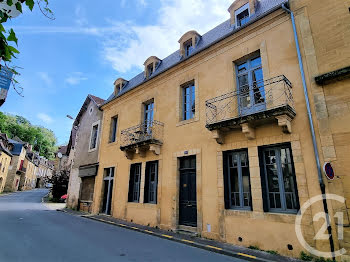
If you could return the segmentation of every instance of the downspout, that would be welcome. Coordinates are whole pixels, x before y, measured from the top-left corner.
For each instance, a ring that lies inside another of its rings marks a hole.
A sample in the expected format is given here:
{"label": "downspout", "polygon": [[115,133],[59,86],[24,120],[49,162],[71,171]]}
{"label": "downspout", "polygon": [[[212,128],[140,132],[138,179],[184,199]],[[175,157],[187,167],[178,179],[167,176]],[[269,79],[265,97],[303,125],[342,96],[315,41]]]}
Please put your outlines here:
{"label": "downspout", "polygon": [[317,145],[315,132],[312,115],[310,107],[310,102],[308,94],[302,58],[300,50],[299,42],[297,33],[296,28],[295,20],[293,12],[287,8],[285,4],[282,4],[282,9],[285,10],[289,15],[290,13],[293,28],[294,36],[296,47],[298,58],[300,71],[302,80],[303,88],[307,109],[308,118],[312,137],[313,148],[314,150],[316,165],[317,166],[318,178],[323,200],[323,207],[326,214],[326,218],[327,228],[329,236],[329,242],[332,255],[333,261],[335,261],[334,247],[334,243],[330,221],[329,217],[328,206],[326,197],[325,184],[322,177],[322,173],[320,163],[319,155]]}

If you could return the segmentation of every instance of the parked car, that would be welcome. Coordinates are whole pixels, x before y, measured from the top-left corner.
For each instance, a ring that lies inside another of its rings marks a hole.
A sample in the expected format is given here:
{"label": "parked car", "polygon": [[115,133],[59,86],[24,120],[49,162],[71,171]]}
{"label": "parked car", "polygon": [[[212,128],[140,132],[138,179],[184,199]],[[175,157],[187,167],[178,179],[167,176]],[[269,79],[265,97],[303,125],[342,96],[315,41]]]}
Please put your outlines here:
{"label": "parked car", "polygon": [[53,184],[51,183],[46,183],[45,187],[48,188],[52,188],[53,186]]}

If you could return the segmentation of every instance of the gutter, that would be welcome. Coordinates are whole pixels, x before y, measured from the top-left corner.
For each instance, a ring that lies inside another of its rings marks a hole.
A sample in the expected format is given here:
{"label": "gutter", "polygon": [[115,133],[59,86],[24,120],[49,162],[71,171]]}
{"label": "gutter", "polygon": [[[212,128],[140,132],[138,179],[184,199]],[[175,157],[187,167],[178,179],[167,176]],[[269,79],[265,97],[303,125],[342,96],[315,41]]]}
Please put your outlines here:
{"label": "gutter", "polygon": [[310,131],[312,136],[312,140],[315,157],[316,167],[317,165],[318,178],[323,200],[323,207],[326,217],[327,228],[329,235],[329,242],[333,260],[335,262],[334,243],[333,237],[332,230],[329,217],[328,206],[326,197],[325,184],[323,178],[321,169],[319,156],[316,139],[315,131],[313,123],[313,119],[310,107],[310,102],[307,90],[307,87],[305,77],[305,73],[299,43],[296,27],[295,21],[294,14],[291,10],[287,8],[285,4],[282,4],[282,9],[286,11],[291,17],[297,54],[298,55],[299,67],[302,80],[303,88],[306,104]]}
{"label": "gutter", "polygon": [[243,26],[236,28],[232,31],[225,35],[219,38],[207,46],[204,47],[196,52],[195,52],[189,56],[183,59],[182,59],[171,66],[157,73],[157,74],[143,82],[126,91],[125,93],[121,93],[119,96],[115,97],[111,100],[107,101],[98,107],[102,109],[103,111],[102,107],[104,106],[132,90],[144,84],[163,73],[180,64],[185,61],[186,61],[196,55],[206,50],[225,39],[241,30],[242,30],[250,25],[263,18],[281,8],[284,4],[280,5],[278,5],[272,8],[251,20]]}

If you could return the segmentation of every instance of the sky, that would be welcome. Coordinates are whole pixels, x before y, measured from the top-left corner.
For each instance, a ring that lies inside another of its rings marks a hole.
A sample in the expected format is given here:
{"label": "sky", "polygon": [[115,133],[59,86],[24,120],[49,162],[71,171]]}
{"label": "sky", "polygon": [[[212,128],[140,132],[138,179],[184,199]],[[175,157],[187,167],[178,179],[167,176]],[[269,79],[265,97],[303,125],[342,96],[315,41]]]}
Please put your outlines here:
{"label": "sky", "polygon": [[42,15],[37,7],[31,12],[27,9],[18,17],[5,24],[5,29],[14,28],[19,40],[18,47],[20,53],[11,65],[20,67],[21,75],[16,78],[24,89],[22,98],[11,88],[7,99],[0,111],[23,116],[33,124],[43,126],[54,131],[60,145],[68,143],[73,121],[65,115],[76,116],[89,93],[107,100],[113,90],[113,82],[120,77],[128,80],[144,70],[143,63],[149,57],[154,55],[162,59],[179,49],[178,41],[183,34],[190,30],[196,30],[199,34],[203,34],[229,18],[228,8],[234,0],[100,0],[96,1],[88,0],[49,0],[51,9],[55,15],[55,20],[51,20]]}

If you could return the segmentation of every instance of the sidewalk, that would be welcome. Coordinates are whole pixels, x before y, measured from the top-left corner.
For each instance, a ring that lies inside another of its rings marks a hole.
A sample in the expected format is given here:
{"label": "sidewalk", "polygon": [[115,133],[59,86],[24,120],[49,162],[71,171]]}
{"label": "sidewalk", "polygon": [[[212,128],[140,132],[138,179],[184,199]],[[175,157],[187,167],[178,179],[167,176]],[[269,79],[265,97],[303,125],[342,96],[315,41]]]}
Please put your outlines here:
{"label": "sidewalk", "polygon": [[173,241],[214,252],[251,261],[274,262],[297,262],[301,260],[282,256],[270,254],[266,252],[257,250],[249,249],[244,247],[231,245],[229,244],[216,241],[174,232],[136,224],[104,215],[93,215],[65,208],[65,209],[56,210],[73,215],[79,216],[97,221],[132,230],[162,238]]}

